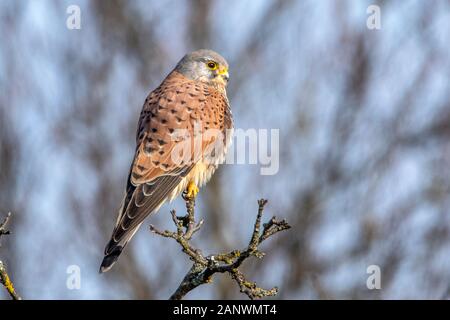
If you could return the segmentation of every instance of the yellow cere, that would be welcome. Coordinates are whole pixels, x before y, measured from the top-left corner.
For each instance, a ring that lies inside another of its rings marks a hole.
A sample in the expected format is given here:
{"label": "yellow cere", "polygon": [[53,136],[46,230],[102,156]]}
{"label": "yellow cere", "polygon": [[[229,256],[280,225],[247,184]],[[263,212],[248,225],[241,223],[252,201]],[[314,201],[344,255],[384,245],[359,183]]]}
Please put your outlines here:
{"label": "yellow cere", "polygon": [[228,73],[228,69],[227,68],[224,68],[220,69],[218,73],[221,75],[226,74]]}

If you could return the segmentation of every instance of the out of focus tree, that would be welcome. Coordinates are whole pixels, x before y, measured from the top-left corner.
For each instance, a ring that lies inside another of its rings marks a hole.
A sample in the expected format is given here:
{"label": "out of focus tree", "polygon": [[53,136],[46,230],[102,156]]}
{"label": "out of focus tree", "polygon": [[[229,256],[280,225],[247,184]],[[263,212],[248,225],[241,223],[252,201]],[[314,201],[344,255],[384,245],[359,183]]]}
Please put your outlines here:
{"label": "out of focus tree", "polygon": [[[151,235],[144,226],[111,272],[100,276],[96,272],[117,212],[133,150],[137,118],[147,93],[158,85],[184,53],[205,46],[225,55],[231,66],[231,82],[228,90],[237,128],[280,129],[280,171],[274,176],[261,176],[258,165],[224,165],[200,194],[198,213],[207,221],[196,241],[209,245],[212,252],[238,247],[247,241],[257,197],[269,198],[268,213],[286,217],[293,227],[290,236],[281,236],[264,246],[266,263],[250,265],[245,271],[263,286],[280,285],[280,298],[445,298],[450,294],[449,226],[450,222],[450,57],[450,3],[443,1],[379,1],[382,29],[370,31],[366,26],[368,1],[189,1],[154,2],[138,1],[79,1],[82,17],[80,30],[68,30],[65,25],[67,2],[3,1],[0,9],[0,213],[15,212],[11,235],[0,253],[14,272],[17,290],[29,298],[167,298],[180,281],[189,265],[179,253],[179,248]],[[215,284],[192,293],[189,298],[240,298],[233,283],[219,276]],[[66,289],[66,267],[75,264],[82,269],[82,289]],[[366,286],[367,266],[379,265],[382,275],[382,290],[369,290]],[[170,225],[169,208],[182,208],[183,202],[176,201],[151,218],[152,223],[163,228]],[[222,225],[235,225],[238,220],[243,227],[232,234]],[[46,279],[44,286],[35,279]]]}

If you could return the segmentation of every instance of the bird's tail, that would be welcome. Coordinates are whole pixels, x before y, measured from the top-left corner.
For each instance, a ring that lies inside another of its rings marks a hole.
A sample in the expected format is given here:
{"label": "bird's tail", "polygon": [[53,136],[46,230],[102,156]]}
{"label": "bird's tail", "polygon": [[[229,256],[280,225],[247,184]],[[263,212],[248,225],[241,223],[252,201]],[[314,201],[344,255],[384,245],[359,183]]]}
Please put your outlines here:
{"label": "bird's tail", "polygon": [[134,235],[148,215],[158,210],[167,199],[170,194],[177,186],[181,182],[183,177],[189,172],[190,169],[175,176],[169,175],[164,175],[149,183],[142,184],[137,187],[132,185],[129,178],[126,194],[122,203],[113,233],[110,240],[105,249],[104,256],[100,269],[100,273],[110,270],[119,257],[124,248]]}
{"label": "bird's tail", "polygon": [[[103,273],[109,271],[118,259],[124,247],[122,246],[115,246],[110,253],[105,255],[102,261],[99,271],[99,273]],[[107,244],[107,248],[111,245],[111,241]]]}
{"label": "bird's tail", "polygon": [[131,232],[126,235],[118,242],[114,240],[115,230],[111,238],[111,239],[106,246],[105,251],[105,255],[100,266],[99,273],[103,273],[109,271],[116,262],[126,245],[131,239],[139,228],[142,223],[133,228]]}

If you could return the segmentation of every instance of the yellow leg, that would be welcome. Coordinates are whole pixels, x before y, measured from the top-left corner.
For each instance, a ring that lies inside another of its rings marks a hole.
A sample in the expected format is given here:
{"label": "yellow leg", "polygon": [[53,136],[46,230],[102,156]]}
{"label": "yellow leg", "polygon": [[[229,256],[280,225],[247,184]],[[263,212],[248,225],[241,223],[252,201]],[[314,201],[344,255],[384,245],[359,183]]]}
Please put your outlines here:
{"label": "yellow leg", "polygon": [[191,199],[195,198],[199,191],[199,189],[195,184],[194,182],[190,181],[188,184],[188,185],[185,192],[185,197],[189,199]]}

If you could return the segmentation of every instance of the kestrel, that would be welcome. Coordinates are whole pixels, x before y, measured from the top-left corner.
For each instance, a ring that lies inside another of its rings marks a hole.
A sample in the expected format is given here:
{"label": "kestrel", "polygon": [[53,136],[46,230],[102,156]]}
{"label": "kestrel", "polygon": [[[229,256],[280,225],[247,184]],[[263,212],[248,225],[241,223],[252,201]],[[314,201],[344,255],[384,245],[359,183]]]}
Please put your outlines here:
{"label": "kestrel", "polygon": [[216,52],[202,49],[185,55],[157,88],[147,96],[140,115],[136,138],[136,149],[129,173],[124,197],[111,238],[106,246],[100,272],[106,272],[114,265],[122,251],[148,215],[155,212],[167,201],[171,201],[184,191],[185,197],[191,198],[196,196],[201,186],[208,182],[220,163],[224,162],[226,152],[231,142],[233,123],[230,107],[226,93],[226,86],[229,80],[228,65],[225,59]]}

